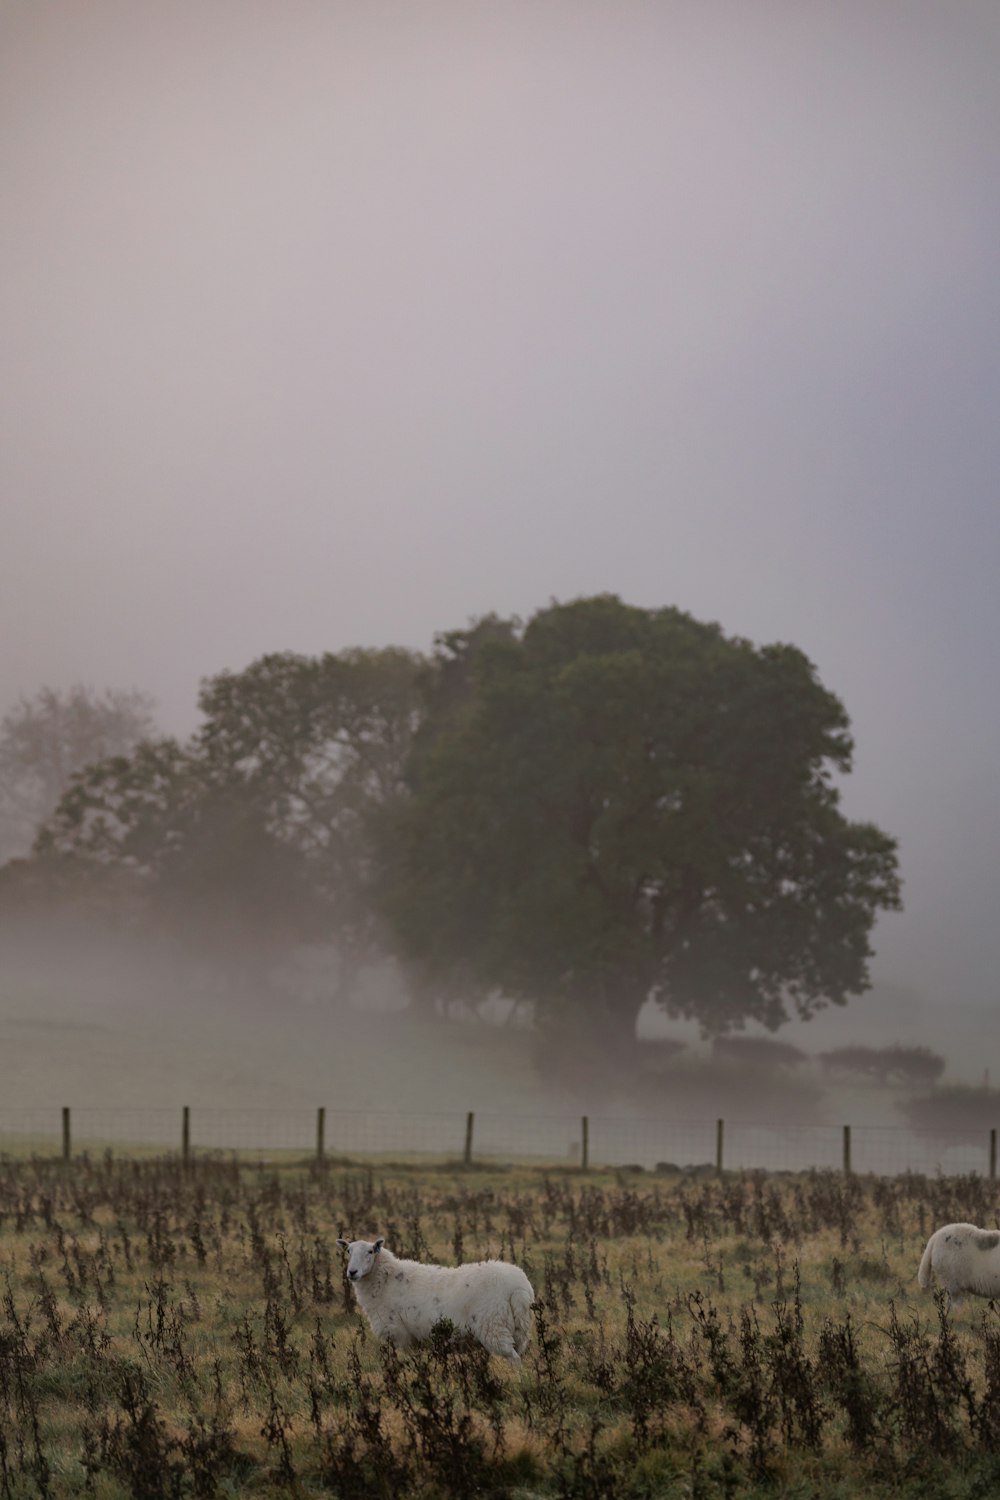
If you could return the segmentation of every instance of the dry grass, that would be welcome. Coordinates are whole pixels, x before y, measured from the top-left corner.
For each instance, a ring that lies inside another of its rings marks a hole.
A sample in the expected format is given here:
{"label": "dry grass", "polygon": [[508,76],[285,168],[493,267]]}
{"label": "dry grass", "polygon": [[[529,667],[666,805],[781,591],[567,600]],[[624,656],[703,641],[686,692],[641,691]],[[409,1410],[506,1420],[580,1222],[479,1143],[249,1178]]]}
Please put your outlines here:
{"label": "dry grass", "polygon": [[[956,1218],[994,1224],[993,1190],[980,1179],[846,1180],[831,1172],[784,1178],[734,1176],[427,1172],[400,1167],[273,1170],[203,1159],[185,1173],[177,1161],[106,1158],[74,1164],[0,1161],[0,1495],[136,1497],[289,1494],[403,1500],[442,1496],[602,1497],[894,1494],[976,1496],[1000,1486],[1000,1321],[991,1305],[971,1306],[957,1319],[915,1286],[918,1257],[932,1227]],[[450,1261],[499,1255],[525,1266],[539,1299],[535,1342],[521,1372],[440,1331],[427,1346],[402,1356],[376,1343],[355,1311],[333,1240],[380,1232],[398,1254]]]}

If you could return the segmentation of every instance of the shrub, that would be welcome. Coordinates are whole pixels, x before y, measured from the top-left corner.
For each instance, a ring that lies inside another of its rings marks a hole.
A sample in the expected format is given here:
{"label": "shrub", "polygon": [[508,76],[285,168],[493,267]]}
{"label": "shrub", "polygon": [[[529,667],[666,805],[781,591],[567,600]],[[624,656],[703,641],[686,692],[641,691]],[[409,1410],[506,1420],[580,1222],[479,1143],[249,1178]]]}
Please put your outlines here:
{"label": "shrub", "polygon": [[945,1059],[927,1047],[894,1045],[876,1048],[859,1045],[850,1045],[820,1053],[819,1062],[826,1073],[840,1072],[851,1073],[872,1079],[884,1085],[891,1083],[929,1085],[935,1083],[945,1070]]}
{"label": "shrub", "polygon": [[712,1050],[714,1055],[721,1058],[729,1058],[764,1067],[783,1067],[796,1066],[805,1061],[807,1054],[793,1044],[766,1037],[720,1036],[713,1039]]}

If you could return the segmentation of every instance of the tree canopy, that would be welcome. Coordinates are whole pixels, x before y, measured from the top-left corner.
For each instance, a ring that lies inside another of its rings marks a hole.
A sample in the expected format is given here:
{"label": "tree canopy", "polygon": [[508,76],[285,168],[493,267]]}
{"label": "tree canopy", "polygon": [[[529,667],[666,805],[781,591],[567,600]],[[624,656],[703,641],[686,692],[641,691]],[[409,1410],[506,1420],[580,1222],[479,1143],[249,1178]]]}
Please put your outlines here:
{"label": "tree canopy", "polygon": [[[433,995],[475,1000],[496,989],[609,1048],[634,1035],[637,1011],[649,999],[717,1036],[754,1019],[770,1028],[865,990],[876,915],[900,904],[895,841],[875,826],[845,818],[838,779],[850,771],[853,749],[846,712],[801,651],[790,645],[756,646],[675,609],[642,609],[608,595],[548,606],[524,624],[492,615],[438,637],[430,661],[405,650],[355,650],[315,657],[280,652],[206,680],[200,693],[203,724],[189,742],[143,739],[78,770],[37,840],[37,862],[56,870],[58,886],[101,891],[158,927],[218,954],[241,954],[259,971],[267,954],[319,939],[338,950],[344,994],[367,959],[390,951],[403,962],[417,1000]],[[25,892],[38,887],[34,868],[19,881]]]}
{"label": "tree canopy", "polygon": [[290,653],[266,655],[240,673],[223,673],[204,683],[199,702],[205,720],[197,738],[196,754],[214,783],[236,790],[287,858],[293,861],[314,899],[302,906],[303,916],[318,903],[325,935],[339,950],[342,989],[349,990],[360,966],[379,949],[376,910],[371,894],[373,871],[370,825],[374,811],[397,794],[419,714],[422,657],[397,647],[375,650],[357,648],[312,658]]}
{"label": "tree canopy", "polygon": [[241,672],[220,674],[204,682],[199,698],[204,725],[187,745],[171,739],[144,742],[131,753],[102,759],[78,774],[39,836],[36,850],[65,879],[68,870],[97,900],[110,886],[120,898],[124,875],[140,898],[150,925],[185,941],[241,973],[242,982],[259,988],[267,958],[297,943],[317,940],[337,944],[344,987],[375,946],[367,826],[370,807],[397,791],[415,720],[419,659],[402,650],[354,651],[312,658],[286,653],[265,656]]}
{"label": "tree canopy", "polygon": [[785,645],[755,646],[672,608],[646,610],[602,595],[541,610],[526,624],[439,637],[435,681],[461,683],[462,691],[433,692],[409,762],[407,792],[394,799],[382,829],[382,903],[397,942],[412,963],[443,979],[457,971],[608,1039],[633,1035],[637,1011],[648,997],[716,1034],[754,1019],[773,1029],[794,1013],[803,1017],[867,988],[871,931],[878,911],[898,907],[900,891],[895,841],[872,824],[851,822],[842,814],[835,774],[849,772],[853,749],[846,712],[799,649]]}

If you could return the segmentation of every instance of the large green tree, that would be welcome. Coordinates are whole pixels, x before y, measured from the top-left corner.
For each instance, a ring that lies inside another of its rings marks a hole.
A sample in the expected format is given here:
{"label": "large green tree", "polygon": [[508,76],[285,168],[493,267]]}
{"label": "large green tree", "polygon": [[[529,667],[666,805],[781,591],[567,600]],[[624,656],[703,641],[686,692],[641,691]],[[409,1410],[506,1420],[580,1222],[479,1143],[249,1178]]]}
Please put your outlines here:
{"label": "large green tree", "polygon": [[844,817],[835,778],[851,767],[852,745],[846,713],[799,650],[785,644],[757,647],[674,609],[645,610],[603,595],[542,610],[524,627],[453,633],[438,640],[437,684],[411,758],[408,791],[394,802],[383,827],[383,904],[402,950],[415,965],[445,981],[456,973],[534,1003],[540,1017],[562,1018],[608,1047],[632,1036],[639,1007],[651,996],[672,1014],[697,1018],[707,1032],[719,1033],[755,1018],[770,1028],[867,988],[870,935],[878,911],[900,905],[895,842],[873,825]]}

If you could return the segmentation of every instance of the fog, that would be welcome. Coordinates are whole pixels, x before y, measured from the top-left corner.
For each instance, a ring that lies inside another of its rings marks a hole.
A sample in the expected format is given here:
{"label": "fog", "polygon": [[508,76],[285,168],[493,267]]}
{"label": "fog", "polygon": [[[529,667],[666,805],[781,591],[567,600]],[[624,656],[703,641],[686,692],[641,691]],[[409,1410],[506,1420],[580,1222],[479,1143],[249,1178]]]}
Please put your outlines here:
{"label": "fog", "polygon": [[[943,1040],[967,1079],[991,1064],[1000,954],[994,876],[1000,831],[1000,701],[995,680],[1000,284],[997,279],[1000,15],[992,1],[818,5],[704,3],[306,3],[2,0],[0,10],[0,474],[0,713],[37,688],[82,683],[151,693],[164,729],[183,735],[195,728],[198,680],[269,652],[396,644],[427,651],[434,634],[492,610],[525,617],[551,600],[610,590],[639,606],[677,605],[756,641],[794,641],[848,707],[858,748],[844,808],[899,836],[906,910],[878,924],[875,990],[798,1042],[814,1051],[846,1025],[854,1038]],[[72,958],[47,987],[12,962],[2,978],[3,1016],[24,1028],[67,1005],[87,1026],[155,994],[136,1022],[158,1053],[166,1097],[221,1081],[220,1051],[168,1020],[152,959],[115,989],[80,995]],[[247,1100],[327,1082],[377,1092],[375,1076],[310,1072],[318,1043],[348,1057],[351,1018],[320,1018],[280,1057],[262,1019],[229,1043]],[[53,1095],[112,1087],[94,1049],[37,1048]],[[27,1097],[14,1048],[3,1047],[1,1085]]]}
{"label": "fog", "polygon": [[[210,972],[156,947],[48,923],[15,941],[4,933],[0,1018],[0,1132],[6,1150],[26,1132],[57,1139],[60,1106],[72,1105],[77,1137],[99,1144],[152,1141],[177,1148],[181,1105],[191,1106],[198,1145],[309,1149],[317,1106],[327,1109],[329,1149],[371,1149],[459,1153],[468,1109],[491,1131],[514,1131],[520,1150],[579,1157],[579,1117],[633,1124],[634,1145],[625,1136],[612,1160],[658,1160],[650,1121],[691,1127],[695,1161],[709,1159],[715,1119],[723,1117],[739,1132],[755,1124],[791,1132],[759,1145],[763,1165],[787,1165],[790,1151],[799,1165],[837,1164],[840,1126],[892,1127],[892,1151],[911,1151],[916,1168],[930,1171],[933,1149],[966,1152],[956,1170],[983,1169],[989,1110],[997,1081],[985,1059],[997,1056],[1000,1028],[996,1015],[933,1010],[912,993],[878,985],[863,1001],[784,1028],[779,1035],[805,1054],[789,1068],[720,1059],[694,1025],[664,1018],[651,1005],[640,1017],[636,1047],[612,1068],[579,1054],[572,1032],[556,1048],[498,1004],[490,1016],[453,1013],[432,1023],[409,1014],[398,976],[390,963],[370,970],[351,1005],[333,1006],[306,955],[289,963],[268,1004],[229,991]],[[931,1139],[910,1132],[910,1103],[929,1097],[926,1081],[827,1073],[823,1054],[861,1041],[871,1047],[930,1047],[943,1064],[942,1082],[992,1090],[969,1110],[975,1124],[963,1132],[957,1111]],[[396,1137],[389,1116],[412,1122]],[[835,1127],[839,1138],[831,1142],[815,1127]]]}

